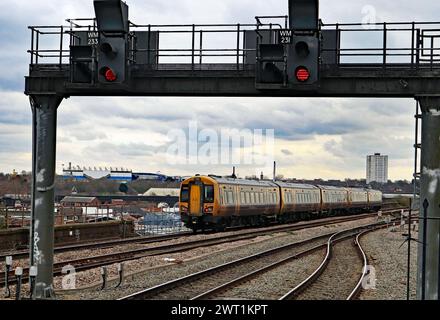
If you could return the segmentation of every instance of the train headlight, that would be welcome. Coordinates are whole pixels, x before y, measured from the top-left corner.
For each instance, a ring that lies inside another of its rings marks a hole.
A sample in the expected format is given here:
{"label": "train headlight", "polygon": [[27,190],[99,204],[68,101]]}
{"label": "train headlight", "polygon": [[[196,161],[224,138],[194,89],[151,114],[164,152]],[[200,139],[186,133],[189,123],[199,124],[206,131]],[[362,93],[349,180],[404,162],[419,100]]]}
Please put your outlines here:
{"label": "train headlight", "polygon": [[208,214],[213,213],[214,209],[213,207],[207,207],[204,209],[204,213]]}
{"label": "train headlight", "polygon": [[180,211],[183,213],[187,213],[188,212],[188,208],[183,206],[181,206]]}

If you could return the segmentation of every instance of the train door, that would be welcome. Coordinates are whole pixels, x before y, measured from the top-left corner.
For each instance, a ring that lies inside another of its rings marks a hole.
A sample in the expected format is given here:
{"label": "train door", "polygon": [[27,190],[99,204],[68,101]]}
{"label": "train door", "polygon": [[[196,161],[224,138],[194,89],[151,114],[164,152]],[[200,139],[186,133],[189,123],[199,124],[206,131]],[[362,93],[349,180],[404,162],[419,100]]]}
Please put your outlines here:
{"label": "train door", "polygon": [[195,183],[197,184],[191,184],[190,186],[190,190],[189,199],[190,197],[189,206],[189,214],[193,216],[198,216],[202,215],[202,186],[203,185]]}

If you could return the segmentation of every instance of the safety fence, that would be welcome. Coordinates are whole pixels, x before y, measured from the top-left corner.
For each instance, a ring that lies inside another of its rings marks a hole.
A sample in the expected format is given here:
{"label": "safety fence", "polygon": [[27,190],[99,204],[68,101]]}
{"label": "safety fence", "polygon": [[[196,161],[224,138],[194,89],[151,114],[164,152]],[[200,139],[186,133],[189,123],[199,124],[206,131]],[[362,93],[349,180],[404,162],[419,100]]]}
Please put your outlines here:
{"label": "safety fence", "polygon": [[[190,67],[195,70],[213,69],[225,70],[232,69],[243,70],[248,65],[255,64],[258,38],[262,38],[262,33],[266,32],[269,38],[265,40],[271,43],[279,42],[277,32],[287,28],[287,16],[277,17],[257,17],[257,24],[147,25],[130,23],[129,44],[129,60],[131,64],[144,64],[157,69],[176,69]],[[400,68],[418,69],[422,68],[437,69],[440,65],[440,22],[385,22],[372,24],[320,24],[321,49],[321,63],[333,65],[340,68],[377,65],[387,69]],[[94,47],[98,44],[96,22],[92,19],[69,19],[66,26],[31,26],[31,47],[29,51],[31,58],[31,66],[44,64],[57,65],[61,70],[70,64],[70,46],[74,44],[89,45]],[[80,37],[81,32],[88,35],[84,38]],[[91,59],[96,59],[96,49]]]}

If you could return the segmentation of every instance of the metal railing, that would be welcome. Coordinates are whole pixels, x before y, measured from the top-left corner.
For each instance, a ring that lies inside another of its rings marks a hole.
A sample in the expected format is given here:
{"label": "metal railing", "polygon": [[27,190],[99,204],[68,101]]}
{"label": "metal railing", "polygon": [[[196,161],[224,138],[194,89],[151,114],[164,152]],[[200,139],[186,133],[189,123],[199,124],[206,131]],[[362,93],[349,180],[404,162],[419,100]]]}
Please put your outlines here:
{"label": "metal railing", "polygon": [[[130,23],[129,47],[129,61],[133,64],[137,63],[139,55],[144,55],[152,68],[166,68],[166,64],[177,69],[179,65],[189,65],[193,69],[199,69],[208,65],[217,65],[221,68],[242,70],[247,65],[256,64],[246,57],[255,58],[256,48],[247,45],[246,37],[255,36],[263,30],[274,31],[287,28],[287,16],[277,17],[256,17],[257,24],[145,25]],[[321,49],[321,55],[332,55],[335,60],[331,64],[337,67],[378,66],[387,69],[397,68],[414,69],[438,69],[440,65],[440,22],[387,22],[374,24],[321,24],[321,34],[333,33],[334,43],[325,40],[325,44]],[[70,61],[70,45],[74,43],[78,32],[96,31],[96,22],[92,19],[70,19],[67,26],[30,26],[31,33],[30,66],[46,64],[63,69]],[[147,31],[148,37],[145,48],[138,45],[136,31]],[[264,23],[266,19],[281,19],[280,23]],[[275,32],[268,32],[271,36],[270,42],[276,43]],[[152,46],[151,41],[153,35],[157,35],[158,42]]]}
{"label": "metal railing", "polygon": [[[440,22],[394,22],[390,23],[384,22],[385,23],[367,24],[323,24],[322,30],[329,31],[334,31],[336,34],[336,47],[331,49],[323,48],[322,52],[332,53],[336,55],[337,66],[349,66],[350,64],[381,65],[384,69],[401,67],[415,69],[423,68],[438,69],[440,61],[440,47],[435,40],[440,38]],[[351,42],[354,37],[358,43],[375,43],[369,46],[351,47],[346,44],[346,42]]]}
{"label": "metal railing", "polygon": [[173,234],[191,231],[183,225],[180,214],[177,210],[176,212],[146,212],[142,218],[138,220],[135,224],[135,232],[142,236],[154,235]]}
{"label": "metal railing", "polygon": [[5,229],[9,229],[20,228],[29,226],[30,220],[30,212],[29,208],[23,207],[19,208],[5,207],[0,207],[0,230]]}

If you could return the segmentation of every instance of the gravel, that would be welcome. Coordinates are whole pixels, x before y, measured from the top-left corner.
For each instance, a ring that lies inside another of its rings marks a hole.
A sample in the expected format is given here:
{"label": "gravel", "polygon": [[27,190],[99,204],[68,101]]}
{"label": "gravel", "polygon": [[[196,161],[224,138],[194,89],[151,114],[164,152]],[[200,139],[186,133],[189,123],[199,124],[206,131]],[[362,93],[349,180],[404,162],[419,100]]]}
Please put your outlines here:
{"label": "gravel", "polygon": [[[197,249],[172,255],[145,258],[125,263],[127,274],[131,274],[126,277],[124,285],[116,289],[108,289],[101,291],[95,286],[76,291],[59,293],[59,299],[86,299],[91,300],[100,299],[109,300],[116,299],[171,280],[246,256],[292,242],[302,240],[322,234],[338,231],[352,227],[375,222],[375,217],[357,221],[342,223],[334,225],[301,230],[292,232],[271,235],[248,240]],[[100,271],[95,269],[77,274],[77,286],[89,285],[100,281]],[[116,275],[116,264],[109,268],[111,277]],[[165,263],[164,258],[176,259],[175,263]],[[60,288],[61,278],[55,280],[56,287]],[[113,281],[109,285],[114,287],[117,282]]]}
{"label": "gravel", "polygon": [[[377,281],[375,289],[363,290],[360,296],[361,300],[406,300],[407,296],[407,256],[408,248],[407,243],[403,244],[406,239],[403,234],[408,232],[399,229],[392,231],[386,229],[369,234],[361,239],[361,243],[369,259],[369,263],[375,268]],[[412,240],[411,247],[411,278],[410,282],[411,294],[411,299],[416,299],[417,255],[417,244]],[[417,239],[418,235],[417,232],[413,232],[412,237]]]}
{"label": "gravel", "polygon": [[321,263],[325,255],[325,249],[323,249],[280,266],[265,273],[247,282],[221,293],[216,296],[216,299],[238,299],[261,300],[277,300],[308,277]]}
{"label": "gravel", "polygon": [[308,287],[298,296],[294,299],[303,300],[346,300],[355,287],[360,278],[363,265],[352,239],[348,239],[335,244],[333,247],[331,259],[323,273]]}

